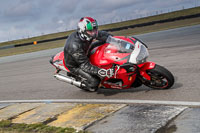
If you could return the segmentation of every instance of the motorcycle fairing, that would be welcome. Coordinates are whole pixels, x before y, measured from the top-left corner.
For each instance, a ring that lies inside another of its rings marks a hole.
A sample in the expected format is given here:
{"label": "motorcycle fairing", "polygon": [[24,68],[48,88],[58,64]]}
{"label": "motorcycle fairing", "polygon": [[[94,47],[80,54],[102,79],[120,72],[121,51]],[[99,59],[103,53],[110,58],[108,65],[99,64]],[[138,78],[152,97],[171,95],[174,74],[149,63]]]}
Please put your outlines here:
{"label": "motorcycle fairing", "polygon": [[132,84],[135,80],[136,78],[136,74],[137,76],[136,71],[137,71],[135,67],[130,65],[130,64],[125,65],[123,64],[124,65],[119,66],[121,65],[116,65],[115,67],[115,71],[114,75],[110,78],[105,77],[100,84],[106,88],[125,89],[126,89],[130,88]]}
{"label": "motorcycle fairing", "polygon": [[[122,89],[126,89],[130,88],[133,82],[134,80],[135,82],[136,74],[134,74],[129,76],[126,72],[126,71],[127,70],[121,69],[118,71],[117,78],[112,77],[111,79],[110,77],[110,79],[106,77],[101,81],[101,86],[102,84],[105,88],[109,88]],[[112,79],[113,81],[116,80],[120,80],[122,81],[114,82],[109,81]]]}
{"label": "motorcycle fairing", "polygon": [[134,50],[133,50],[131,54],[128,62],[130,63],[137,64],[141,64],[145,62],[146,62],[147,57],[148,59],[149,54],[147,48],[146,49],[145,45],[141,44],[143,43],[139,41],[136,41]]}
{"label": "motorcycle fairing", "polygon": [[66,67],[64,59],[64,52],[62,52],[64,51],[60,52],[54,56],[52,58],[50,62],[57,68],[65,71],[70,72],[68,68]]}
{"label": "motorcycle fairing", "polygon": [[[113,40],[111,36],[110,39],[108,43],[106,43],[103,45],[96,48],[95,48],[94,52],[92,49],[92,53],[90,57],[90,60],[92,64],[101,68],[103,68],[107,69],[113,66],[112,65],[112,64],[116,64],[121,65],[128,62],[130,57],[130,55],[134,48],[134,45],[131,39],[123,37],[124,40],[119,40],[123,38],[121,37],[116,37]],[[117,42],[118,41],[120,42]]]}

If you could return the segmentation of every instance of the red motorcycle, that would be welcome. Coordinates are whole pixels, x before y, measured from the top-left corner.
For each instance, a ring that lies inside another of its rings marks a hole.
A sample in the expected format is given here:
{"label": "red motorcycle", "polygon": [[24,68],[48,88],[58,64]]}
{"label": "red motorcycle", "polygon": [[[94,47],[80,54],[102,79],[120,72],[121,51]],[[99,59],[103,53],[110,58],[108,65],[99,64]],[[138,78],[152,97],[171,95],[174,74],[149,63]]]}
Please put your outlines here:
{"label": "red motorcycle", "polygon": [[[105,44],[100,46],[96,47],[90,51],[90,60],[93,65],[106,69],[113,68],[109,73],[110,77],[106,77],[102,79],[100,84],[98,88],[126,89],[133,87],[138,87],[143,84],[151,88],[156,89],[169,89],[174,83],[174,77],[171,72],[162,66],[158,65],[153,62],[147,62],[146,60],[149,55],[147,47],[143,42],[138,39],[134,37],[114,36],[113,37],[109,36]],[[64,56],[64,52],[61,52],[52,57],[50,61],[51,64],[56,67],[56,72],[53,76],[57,79],[71,84],[83,89],[85,88],[84,79],[78,75],[74,75],[73,73],[70,73],[69,69],[65,65]],[[66,74],[61,74],[60,71],[67,72]]]}

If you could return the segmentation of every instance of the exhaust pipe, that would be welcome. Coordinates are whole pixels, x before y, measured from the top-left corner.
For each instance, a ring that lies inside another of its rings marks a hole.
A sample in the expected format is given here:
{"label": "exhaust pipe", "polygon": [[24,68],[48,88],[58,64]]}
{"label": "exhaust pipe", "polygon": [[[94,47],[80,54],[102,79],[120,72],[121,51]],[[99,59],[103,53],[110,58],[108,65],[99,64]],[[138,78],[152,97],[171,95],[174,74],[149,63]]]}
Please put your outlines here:
{"label": "exhaust pipe", "polygon": [[85,87],[85,84],[84,84],[79,81],[77,81],[69,77],[59,74],[55,74],[54,77],[59,80],[62,81],[69,83],[78,87]]}

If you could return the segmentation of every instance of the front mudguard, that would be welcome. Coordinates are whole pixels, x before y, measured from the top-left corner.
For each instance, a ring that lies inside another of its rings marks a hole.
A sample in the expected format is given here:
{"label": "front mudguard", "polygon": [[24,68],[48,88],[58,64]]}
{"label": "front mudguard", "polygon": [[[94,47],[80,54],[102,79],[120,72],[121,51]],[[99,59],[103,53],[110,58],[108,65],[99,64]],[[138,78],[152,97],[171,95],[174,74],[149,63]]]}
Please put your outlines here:
{"label": "front mudguard", "polygon": [[139,69],[139,72],[141,76],[147,80],[151,80],[151,77],[145,72],[147,71],[145,70],[154,69],[156,64],[153,62],[146,62],[142,64],[140,64],[138,65]]}

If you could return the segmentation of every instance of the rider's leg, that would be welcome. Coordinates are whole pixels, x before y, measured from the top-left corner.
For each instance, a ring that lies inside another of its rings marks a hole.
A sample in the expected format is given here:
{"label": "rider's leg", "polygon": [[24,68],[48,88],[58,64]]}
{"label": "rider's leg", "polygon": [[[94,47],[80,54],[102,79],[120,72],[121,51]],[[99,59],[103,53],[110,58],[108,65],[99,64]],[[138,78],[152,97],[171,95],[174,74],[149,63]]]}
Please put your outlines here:
{"label": "rider's leg", "polygon": [[79,76],[85,79],[87,79],[83,82],[86,86],[86,87],[85,89],[89,91],[96,91],[98,88],[99,83],[100,85],[100,78],[94,75],[92,75],[83,71],[82,69],[78,68],[69,68],[70,72],[70,74],[81,75]]}
{"label": "rider's leg", "polygon": [[96,89],[98,86],[100,82],[100,79],[96,76],[90,75],[92,74],[87,73],[80,69],[77,71],[77,75],[78,74],[82,77],[86,79],[86,82],[85,83],[88,88],[91,88]]}

